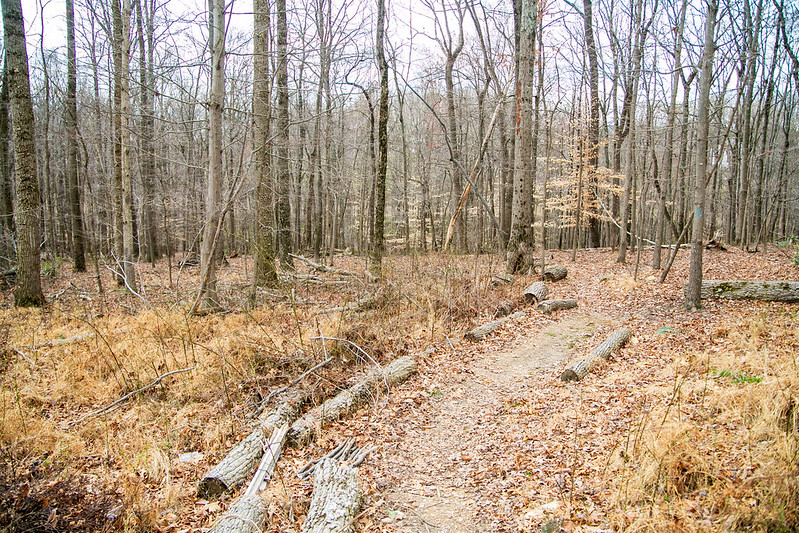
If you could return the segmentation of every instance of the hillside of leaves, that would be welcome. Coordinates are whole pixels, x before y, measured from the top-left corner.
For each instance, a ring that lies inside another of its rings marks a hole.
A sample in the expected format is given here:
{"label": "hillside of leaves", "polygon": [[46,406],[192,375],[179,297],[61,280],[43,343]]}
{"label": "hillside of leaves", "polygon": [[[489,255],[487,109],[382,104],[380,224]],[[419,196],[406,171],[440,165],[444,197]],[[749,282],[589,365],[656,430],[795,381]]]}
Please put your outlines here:
{"label": "hillside of leaves", "polygon": [[[526,306],[527,319],[503,327],[482,344],[463,342],[463,332],[491,319],[498,303],[514,298],[537,277],[531,273],[495,286],[491,280],[504,269],[502,258],[492,255],[415,255],[390,257],[380,284],[368,281],[361,257],[334,257],[332,265],[355,276],[311,271],[301,264],[279,289],[250,294],[251,258],[231,258],[219,276],[226,312],[200,317],[187,316],[199,277],[197,267],[138,264],[142,290],[138,296],[117,288],[109,272],[101,271],[102,293],[93,274],[72,275],[69,264],[47,264],[46,293],[50,305],[42,309],[14,309],[9,290],[0,294],[0,528],[6,531],[205,531],[220,517],[232,500],[208,501],[197,497],[197,482],[253,425],[253,413],[260,400],[331,355],[334,361],[299,382],[320,400],[364,373],[403,354],[417,357],[420,374],[351,417],[326,428],[310,447],[286,450],[268,491],[270,531],[298,531],[310,503],[312,481],[293,476],[308,460],[322,455],[347,436],[378,448],[359,471],[364,500],[358,531],[391,531],[403,528],[402,517],[420,510],[392,508],[386,496],[401,483],[392,467],[392,445],[431,421],[441,396],[470,378],[469,367],[568,316],[589,315],[632,329],[632,343],[578,384],[562,384],[558,372],[517,393],[496,399],[499,407],[473,429],[485,444],[454,459],[468,468],[468,489],[481,496],[473,503],[483,521],[496,531],[676,530],[680,531],[743,530],[791,531],[799,527],[799,371],[799,304],[707,300],[702,310],[690,314],[682,309],[682,288],[687,276],[688,251],[680,251],[666,283],[658,283],[659,272],[646,267],[652,250],[642,250],[640,268],[616,263],[613,250],[580,250],[574,263],[567,252],[548,252],[547,259],[570,269],[567,279],[551,286],[553,296],[578,299],[579,308],[547,317]],[[705,279],[799,279],[795,248],[771,246],[764,252],[706,250]],[[588,351],[610,331],[603,325],[570,348],[575,356]],[[175,370],[154,386],[100,413],[120,398]],[[368,298],[370,304],[357,312],[345,306]]]}

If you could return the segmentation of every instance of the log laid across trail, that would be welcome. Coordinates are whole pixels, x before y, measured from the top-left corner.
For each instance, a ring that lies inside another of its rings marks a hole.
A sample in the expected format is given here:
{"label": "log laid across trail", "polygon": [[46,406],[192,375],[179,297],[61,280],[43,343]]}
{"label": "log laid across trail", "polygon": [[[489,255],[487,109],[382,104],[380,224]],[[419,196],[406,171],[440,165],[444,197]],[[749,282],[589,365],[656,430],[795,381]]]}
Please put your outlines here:
{"label": "log laid across trail", "polygon": [[558,300],[543,300],[537,307],[537,309],[545,314],[549,314],[555,311],[566,309],[577,308],[577,301],[574,299],[560,299]]}
{"label": "log laid across trail", "polygon": [[733,280],[702,280],[700,295],[702,299],[726,299],[787,302],[799,302],[799,281],[755,281]]}
{"label": "log laid across trail", "polygon": [[631,332],[625,328],[621,328],[612,333],[607,339],[593,350],[589,355],[567,367],[561,376],[561,381],[566,381],[581,380],[587,375],[591,368],[600,359],[608,359],[612,353],[622,347],[631,338]]}
{"label": "log laid across trail", "polygon": [[486,338],[486,336],[503,324],[511,320],[519,319],[525,317],[526,315],[524,311],[518,311],[508,316],[491,321],[475,328],[464,335],[464,339],[473,342],[479,342]]}

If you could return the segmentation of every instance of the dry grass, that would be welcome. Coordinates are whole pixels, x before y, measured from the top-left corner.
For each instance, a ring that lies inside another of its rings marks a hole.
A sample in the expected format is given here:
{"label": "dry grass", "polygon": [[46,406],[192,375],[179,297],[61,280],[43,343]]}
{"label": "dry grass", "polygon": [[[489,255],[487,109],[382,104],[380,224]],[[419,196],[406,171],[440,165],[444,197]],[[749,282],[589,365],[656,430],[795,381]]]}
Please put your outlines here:
{"label": "dry grass", "polygon": [[[93,521],[80,522],[88,529],[121,503],[124,509],[114,526],[126,530],[150,531],[193,506],[197,479],[247,431],[254,402],[332,354],[337,361],[302,383],[317,390],[320,396],[348,382],[354,373],[404,354],[420,351],[432,337],[454,336],[508,293],[489,289],[486,281],[503,266],[494,257],[405,256],[386,264],[386,282],[375,288],[351,279],[319,274],[330,284],[293,283],[247,310],[244,275],[250,267],[240,258],[223,272],[222,285],[231,313],[191,318],[186,313],[196,272],[184,271],[177,286],[169,288],[165,271],[140,266],[147,297],[140,299],[114,288],[112,278],[104,279],[106,294],[94,292],[92,278],[65,274],[49,280],[48,292],[59,297],[42,311],[6,307],[0,311],[0,441],[2,465],[0,492],[6,502],[25,501],[46,507],[47,477],[76,481],[87,472],[98,484]],[[101,416],[83,417],[168,372],[189,367]],[[315,313],[377,293],[383,295],[365,312]],[[369,361],[341,343],[313,340],[319,336],[345,338],[369,353]],[[339,258],[336,265],[356,272],[365,270],[359,259]],[[205,453],[200,463],[180,463],[178,455],[192,450]],[[57,524],[67,528],[81,509],[55,518]],[[0,523],[21,519],[22,506],[0,518]],[[199,518],[198,524],[210,525],[211,515]],[[81,512],[90,514],[88,499]],[[16,491],[25,482],[27,494]]]}
{"label": "dry grass", "polygon": [[619,492],[617,526],[631,531],[672,529],[690,531],[737,529],[772,531],[796,531],[799,527],[799,426],[797,422],[799,399],[799,350],[799,321],[796,314],[782,311],[744,319],[721,332],[715,343],[701,353],[687,354],[672,367],[675,385],[670,394],[660,389],[658,396],[667,399],[648,414],[648,421],[629,458],[629,473]]}

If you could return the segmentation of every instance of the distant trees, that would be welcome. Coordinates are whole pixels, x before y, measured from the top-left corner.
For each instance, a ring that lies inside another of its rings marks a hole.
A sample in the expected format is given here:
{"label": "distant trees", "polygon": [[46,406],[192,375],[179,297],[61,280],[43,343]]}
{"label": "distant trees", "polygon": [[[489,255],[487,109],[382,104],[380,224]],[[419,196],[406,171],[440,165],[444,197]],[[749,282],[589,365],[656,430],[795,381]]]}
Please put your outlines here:
{"label": "distant trees", "polygon": [[[211,267],[226,253],[252,253],[254,286],[277,285],[277,267],[290,268],[291,252],[312,254],[320,260],[347,250],[361,255],[442,248],[452,220],[454,250],[508,251],[508,269],[533,248],[619,246],[619,260],[627,262],[630,249],[651,253],[653,268],[662,267],[661,254],[693,219],[695,202],[705,193],[701,239],[719,230],[726,240],[750,248],[799,233],[799,209],[793,198],[799,185],[796,150],[797,12],[778,0],[739,1],[719,10],[717,25],[728,39],[720,40],[708,90],[707,187],[697,189],[695,177],[700,154],[701,61],[707,4],[664,4],[658,0],[583,0],[560,12],[532,0],[515,0],[512,11],[499,1],[432,0],[403,7],[373,3],[354,10],[352,0],[255,1],[252,35],[245,15],[229,13],[224,49],[215,48],[217,25],[210,48],[200,23],[173,14],[169,3],[144,0],[67,1],[67,46],[50,47],[49,35],[30,50],[35,162],[44,205],[39,211],[39,249],[48,257],[71,256],[78,271],[83,256],[118,273],[118,283],[137,291],[135,262],[179,254]],[[21,230],[11,222],[22,219],[10,200],[18,199],[10,157],[12,73],[10,57],[4,64],[0,119],[1,145],[0,212],[5,240],[4,264],[15,264]],[[418,28],[416,16],[430,20],[430,35]],[[202,270],[213,290],[214,268]],[[399,15],[404,24],[384,24]]]}

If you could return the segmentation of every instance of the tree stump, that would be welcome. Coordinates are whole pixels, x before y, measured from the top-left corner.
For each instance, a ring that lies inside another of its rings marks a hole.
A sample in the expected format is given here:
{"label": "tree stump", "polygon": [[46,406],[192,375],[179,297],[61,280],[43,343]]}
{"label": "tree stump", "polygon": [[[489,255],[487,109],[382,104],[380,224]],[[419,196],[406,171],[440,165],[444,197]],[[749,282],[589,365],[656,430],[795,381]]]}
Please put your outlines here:
{"label": "tree stump", "polygon": [[542,282],[538,281],[533,283],[524,290],[523,295],[528,302],[532,304],[536,304],[541,301],[545,299],[548,293],[546,285]]}
{"label": "tree stump", "polygon": [[537,309],[545,314],[549,314],[555,311],[559,310],[577,308],[577,301],[574,299],[562,299],[560,300],[546,300],[541,302],[537,307]]}
{"label": "tree stump", "polygon": [[311,503],[307,517],[302,526],[302,533],[346,533],[354,531],[354,519],[358,512],[361,501],[361,495],[358,485],[356,469],[351,466],[333,459],[325,459],[317,469],[314,478],[314,486]]}
{"label": "tree stump", "polygon": [[549,265],[544,269],[543,276],[544,281],[552,282],[554,281],[558,281],[565,278],[567,275],[567,270],[565,267],[557,265]]}
{"label": "tree stump", "polygon": [[605,359],[609,358],[612,353],[624,345],[631,338],[631,332],[624,327],[612,333],[607,339],[593,350],[589,355],[567,367],[561,376],[562,381],[580,380],[584,378],[592,367],[600,358]]}
{"label": "tree stump", "polygon": [[700,295],[701,299],[725,299],[790,302],[799,302],[799,281],[744,281],[732,280],[728,281],[718,280],[702,280]]}

